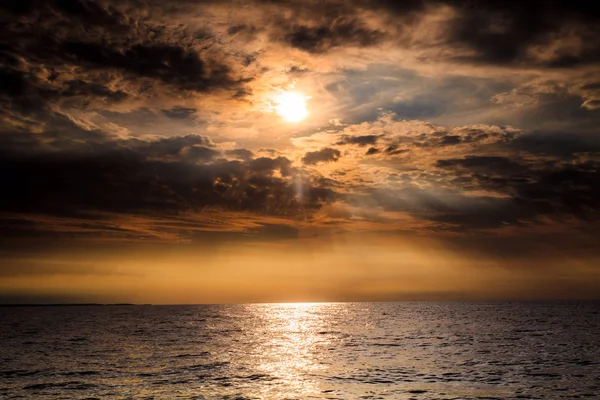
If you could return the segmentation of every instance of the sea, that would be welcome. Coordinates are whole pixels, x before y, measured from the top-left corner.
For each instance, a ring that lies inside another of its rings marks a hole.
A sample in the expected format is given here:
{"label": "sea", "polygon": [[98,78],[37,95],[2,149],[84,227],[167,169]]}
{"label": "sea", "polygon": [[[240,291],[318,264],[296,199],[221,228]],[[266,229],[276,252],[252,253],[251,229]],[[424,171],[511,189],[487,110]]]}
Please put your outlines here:
{"label": "sea", "polygon": [[600,302],[461,303],[399,302],[395,303],[341,303],[138,306],[0,307],[0,399],[418,399],[600,399]]}

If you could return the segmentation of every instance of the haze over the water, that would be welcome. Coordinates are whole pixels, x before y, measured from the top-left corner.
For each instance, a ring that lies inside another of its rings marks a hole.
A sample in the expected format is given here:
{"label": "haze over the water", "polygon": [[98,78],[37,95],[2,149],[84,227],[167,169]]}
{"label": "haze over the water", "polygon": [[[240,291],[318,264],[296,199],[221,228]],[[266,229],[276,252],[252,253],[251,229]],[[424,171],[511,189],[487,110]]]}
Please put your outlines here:
{"label": "haze over the water", "polygon": [[190,0],[2,0],[0,8],[0,303],[205,303],[410,300],[594,299],[600,298],[600,43],[598,6],[593,1],[349,0],[236,0],[212,1]]}

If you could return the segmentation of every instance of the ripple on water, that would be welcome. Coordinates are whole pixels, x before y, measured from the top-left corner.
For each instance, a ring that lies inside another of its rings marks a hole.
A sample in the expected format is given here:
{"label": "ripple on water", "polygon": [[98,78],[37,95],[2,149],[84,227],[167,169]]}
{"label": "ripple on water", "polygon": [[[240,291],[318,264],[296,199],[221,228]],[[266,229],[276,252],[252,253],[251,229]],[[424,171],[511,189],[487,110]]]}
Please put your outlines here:
{"label": "ripple on water", "polygon": [[61,398],[94,399],[152,398],[156,400],[177,398],[216,399],[350,399],[355,398],[417,400],[580,399],[595,399],[600,391],[600,343],[600,307],[596,302],[575,305],[524,303],[497,304],[391,303],[343,303],[312,305],[267,305],[104,308],[47,308],[24,315],[0,308],[0,399],[8,396],[46,400]]}

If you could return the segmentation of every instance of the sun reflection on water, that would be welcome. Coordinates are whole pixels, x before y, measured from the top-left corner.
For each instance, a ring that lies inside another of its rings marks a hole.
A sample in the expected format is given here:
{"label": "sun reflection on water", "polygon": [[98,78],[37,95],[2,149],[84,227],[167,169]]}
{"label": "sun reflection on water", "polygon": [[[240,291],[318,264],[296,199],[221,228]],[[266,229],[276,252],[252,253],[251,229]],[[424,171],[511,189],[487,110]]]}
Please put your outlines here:
{"label": "sun reflection on water", "polygon": [[[275,305],[252,305],[251,310],[259,320],[263,331],[269,339],[257,344],[255,355],[257,359],[257,369],[283,382],[288,389],[294,391],[293,395],[304,397],[320,395],[323,389],[317,382],[317,377],[325,375],[329,365],[322,362],[321,352],[327,348],[330,340],[322,333],[327,331],[330,323],[326,315],[331,315],[330,308],[336,305],[324,303],[284,303]],[[268,398],[273,388],[265,386],[263,394]]]}

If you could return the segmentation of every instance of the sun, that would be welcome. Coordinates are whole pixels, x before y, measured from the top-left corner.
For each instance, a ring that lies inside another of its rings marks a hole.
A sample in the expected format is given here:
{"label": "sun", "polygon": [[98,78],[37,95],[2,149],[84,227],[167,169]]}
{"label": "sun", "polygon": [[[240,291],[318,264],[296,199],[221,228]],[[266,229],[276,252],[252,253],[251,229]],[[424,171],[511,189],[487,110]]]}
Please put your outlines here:
{"label": "sun", "polygon": [[295,122],[299,122],[303,120],[307,117],[308,113],[306,101],[309,98],[297,92],[282,92],[274,98],[274,109],[278,115],[280,115],[285,121],[294,123]]}

